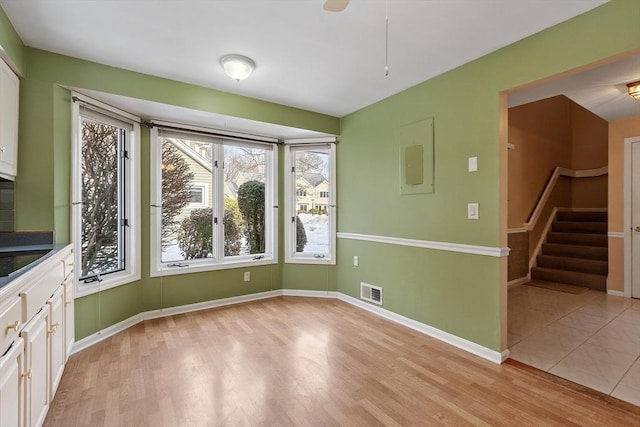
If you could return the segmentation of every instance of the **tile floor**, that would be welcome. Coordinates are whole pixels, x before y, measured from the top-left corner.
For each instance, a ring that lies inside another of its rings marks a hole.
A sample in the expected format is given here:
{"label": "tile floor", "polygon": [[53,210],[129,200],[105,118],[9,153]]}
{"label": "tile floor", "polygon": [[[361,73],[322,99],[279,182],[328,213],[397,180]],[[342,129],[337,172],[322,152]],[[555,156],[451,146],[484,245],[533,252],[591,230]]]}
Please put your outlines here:
{"label": "tile floor", "polygon": [[634,404],[640,406],[640,300],[613,296],[601,292],[591,291],[577,295],[523,285],[510,289],[508,293],[508,339],[511,357],[516,360]]}

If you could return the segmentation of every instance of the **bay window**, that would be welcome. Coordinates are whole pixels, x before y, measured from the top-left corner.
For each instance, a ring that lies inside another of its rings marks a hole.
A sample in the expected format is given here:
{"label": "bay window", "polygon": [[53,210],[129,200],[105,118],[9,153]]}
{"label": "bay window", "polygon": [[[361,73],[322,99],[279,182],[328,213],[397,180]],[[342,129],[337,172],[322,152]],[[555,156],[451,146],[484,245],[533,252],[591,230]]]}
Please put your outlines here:
{"label": "bay window", "polygon": [[157,125],[151,129],[151,276],[264,264],[277,262],[277,181],[277,169],[274,140],[266,138],[262,141],[253,138],[209,132],[200,128],[189,128]]}

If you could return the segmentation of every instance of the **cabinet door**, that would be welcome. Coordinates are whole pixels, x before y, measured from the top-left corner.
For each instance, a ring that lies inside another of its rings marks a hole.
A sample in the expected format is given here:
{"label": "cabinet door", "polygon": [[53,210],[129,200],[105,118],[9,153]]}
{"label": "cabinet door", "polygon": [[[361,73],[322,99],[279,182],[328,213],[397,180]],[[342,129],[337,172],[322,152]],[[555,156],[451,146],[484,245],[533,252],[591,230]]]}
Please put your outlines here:
{"label": "cabinet door", "polygon": [[0,418],[2,427],[18,427],[23,426],[23,418],[24,414],[23,401],[23,389],[24,379],[29,375],[28,372],[24,372],[24,344],[22,338],[17,338],[6,354],[0,358]]}
{"label": "cabinet door", "polygon": [[71,353],[73,345],[75,341],[75,330],[74,307],[74,278],[73,273],[65,279],[64,290],[65,288],[64,297],[64,301],[65,305],[64,310],[64,330],[65,352],[64,359],[66,363]]}
{"label": "cabinet door", "polygon": [[64,313],[64,296],[63,287],[60,286],[47,303],[50,313],[50,325],[48,333],[49,339],[49,345],[50,363],[49,370],[50,374],[49,383],[49,398],[48,402],[52,401],[63,373],[65,360],[64,359],[65,350],[64,331],[64,323],[63,319]]}
{"label": "cabinet door", "polygon": [[19,96],[19,79],[8,66],[0,59],[0,176],[13,179],[17,171],[17,152],[18,130]]}
{"label": "cabinet door", "polygon": [[49,407],[48,392],[49,367],[48,358],[49,309],[46,305],[44,309],[37,313],[22,330],[21,335],[25,342],[25,364],[26,371],[31,373],[30,379],[28,376],[25,384],[25,426],[30,427],[37,426],[41,426],[43,422]]}

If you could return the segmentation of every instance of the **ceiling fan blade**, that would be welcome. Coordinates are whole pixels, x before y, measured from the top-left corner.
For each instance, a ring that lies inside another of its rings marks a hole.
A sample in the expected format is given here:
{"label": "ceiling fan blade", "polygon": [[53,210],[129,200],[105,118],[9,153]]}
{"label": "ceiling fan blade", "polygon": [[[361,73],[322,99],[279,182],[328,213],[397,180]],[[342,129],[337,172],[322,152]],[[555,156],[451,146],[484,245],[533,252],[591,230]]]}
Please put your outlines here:
{"label": "ceiling fan blade", "polygon": [[334,12],[339,12],[344,10],[347,6],[350,0],[326,0],[325,4],[324,5],[324,10]]}

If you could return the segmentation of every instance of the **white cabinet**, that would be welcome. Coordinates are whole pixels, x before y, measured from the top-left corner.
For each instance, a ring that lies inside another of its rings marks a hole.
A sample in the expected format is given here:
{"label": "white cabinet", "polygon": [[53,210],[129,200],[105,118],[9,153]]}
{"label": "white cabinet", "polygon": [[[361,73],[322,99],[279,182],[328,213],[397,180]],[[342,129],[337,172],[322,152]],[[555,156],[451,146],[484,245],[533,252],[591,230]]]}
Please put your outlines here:
{"label": "white cabinet", "polygon": [[19,79],[4,61],[0,60],[0,177],[13,180],[16,176],[17,170],[18,128],[19,102]]}
{"label": "white cabinet", "polygon": [[20,427],[24,425],[23,421],[24,417],[23,404],[23,384],[29,373],[24,370],[24,346],[22,338],[17,338],[9,349],[7,353],[0,357],[0,418],[2,427]]}
{"label": "white cabinet", "polygon": [[71,246],[68,246],[7,284],[0,288],[0,356],[0,427],[38,427],[42,425],[62,375],[70,347],[73,343],[74,320],[73,315],[73,279]]}
{"label": "white cabinet", "polygon": [[47,304],[50,314],[50,323],[48,332],[49,360],[49,388],[48,392],[49,402],[52,401],[63,373],[65,362],[65,343],[64,336],[65,326],[63,318],[64,314],[64,293],[63,286],[59,286],[58,289],[49,300]]}
{"label": "white cabinet", "polygon": [[41,311],[32,318],[22,331],[21,334],[25,342],[25,364],[26,372],[30,373],[25,385],[25,426],[29,427],[42,425],[49,407],[48,386],[50,376],[49,369],[49,352],[48,339],[50,324],[50,313],[46,305]]}
{"label": "white cabinet", "polygon": [[66,363],[71,353],[73,345],[75,341],[74,304],[74,276],[72,271],[71,273],[65,280],[64,285],[64,338],[65,346],[64,359]]}

